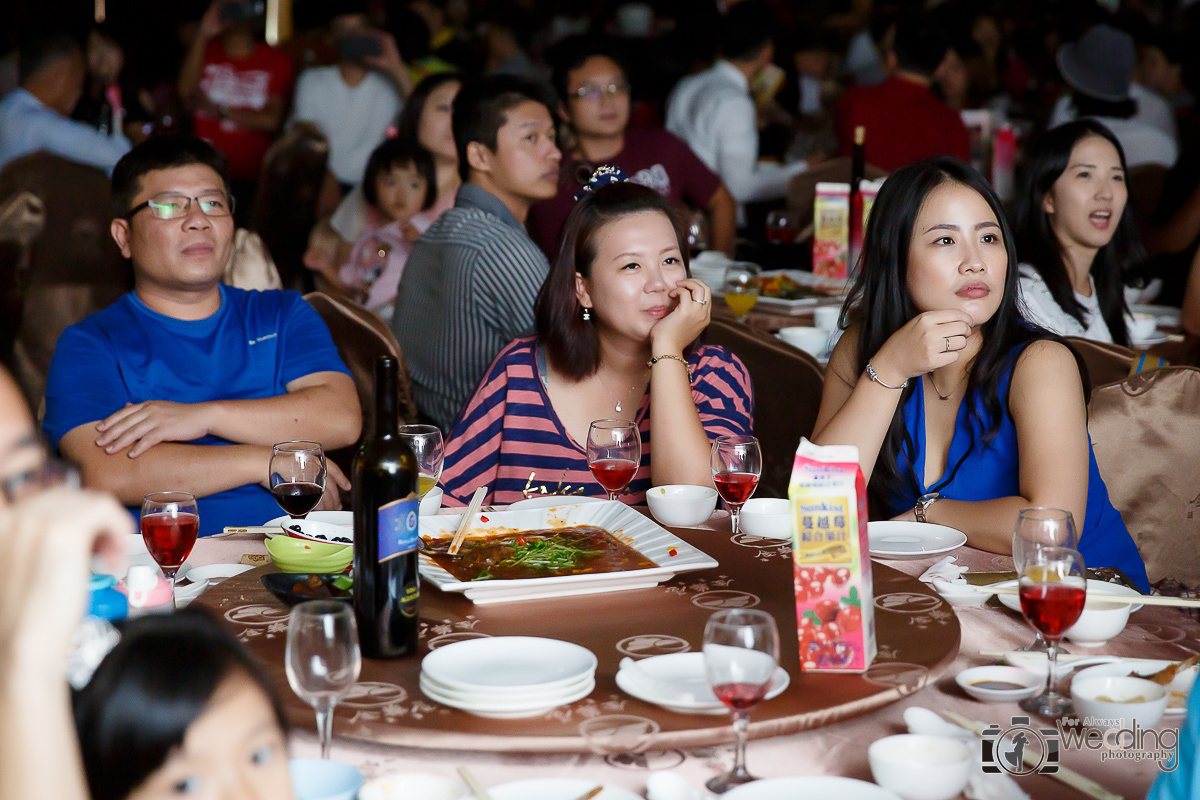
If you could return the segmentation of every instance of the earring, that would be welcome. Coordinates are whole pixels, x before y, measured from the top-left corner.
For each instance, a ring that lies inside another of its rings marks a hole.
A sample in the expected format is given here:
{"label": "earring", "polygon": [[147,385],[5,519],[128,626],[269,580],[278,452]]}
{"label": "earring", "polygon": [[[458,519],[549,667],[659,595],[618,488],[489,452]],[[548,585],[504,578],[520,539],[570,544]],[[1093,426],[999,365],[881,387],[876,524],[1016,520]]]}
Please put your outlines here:
{"label": "earring", "polygon": [[590,321],[591,318],[590,309],[589,307],[583,307],[582,318],[585,321]]}

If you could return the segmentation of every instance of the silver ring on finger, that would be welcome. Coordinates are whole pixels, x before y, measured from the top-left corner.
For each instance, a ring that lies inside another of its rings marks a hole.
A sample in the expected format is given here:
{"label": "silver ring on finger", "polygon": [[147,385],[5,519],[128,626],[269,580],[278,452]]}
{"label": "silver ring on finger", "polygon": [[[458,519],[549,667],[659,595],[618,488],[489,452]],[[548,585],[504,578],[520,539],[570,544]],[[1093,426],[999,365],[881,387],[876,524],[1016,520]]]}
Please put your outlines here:
{"label": "silver ring on finger", "polygon": [[945,337],[945,348],[943,352],[949,352],[951,348],[950,341],[950,337]]}

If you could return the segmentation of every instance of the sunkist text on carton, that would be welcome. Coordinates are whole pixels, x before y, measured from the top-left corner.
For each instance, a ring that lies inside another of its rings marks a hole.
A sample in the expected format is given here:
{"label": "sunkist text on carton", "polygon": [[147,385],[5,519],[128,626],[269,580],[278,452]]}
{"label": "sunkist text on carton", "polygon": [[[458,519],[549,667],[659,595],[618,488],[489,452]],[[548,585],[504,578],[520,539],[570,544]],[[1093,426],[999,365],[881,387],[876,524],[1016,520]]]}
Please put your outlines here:
{"label": "sunkist text on carton", "polygon": [[818,446],[802,438],[795,457],[789,486],[799,658],[805,672],[865,672],[876,655],[876,636],[873,609],[873,588],[868,543],[866,483],[858,462],[856,446]]}

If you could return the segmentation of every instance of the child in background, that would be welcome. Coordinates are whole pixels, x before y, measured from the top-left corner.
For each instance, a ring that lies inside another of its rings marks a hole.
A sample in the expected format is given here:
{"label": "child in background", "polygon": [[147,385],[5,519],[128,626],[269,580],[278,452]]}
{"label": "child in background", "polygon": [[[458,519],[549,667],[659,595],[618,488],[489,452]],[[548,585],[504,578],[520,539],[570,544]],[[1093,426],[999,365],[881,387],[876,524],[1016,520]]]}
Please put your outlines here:
{"label": "child in background", "polygon": [[428,151],[391,137],[377,147],[368,160],[362,186],[365,199],[383,222],[365,233],[353,247],[345,264],[337,268],[331,259],[305,259],[309,266],[322,274],[330,284],[329,288],[371,309],[386,321],[390,320],[399,283],[412,244],[432,222],[420,213],[435,204],[437,188],[433,160]]}

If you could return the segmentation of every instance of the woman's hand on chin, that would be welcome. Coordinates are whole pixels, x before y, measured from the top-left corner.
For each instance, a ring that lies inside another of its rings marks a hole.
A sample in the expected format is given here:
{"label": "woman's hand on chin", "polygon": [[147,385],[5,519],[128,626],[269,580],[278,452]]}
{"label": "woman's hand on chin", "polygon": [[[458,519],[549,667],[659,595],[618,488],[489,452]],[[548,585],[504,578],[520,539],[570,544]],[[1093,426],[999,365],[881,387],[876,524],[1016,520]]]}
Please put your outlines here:
{"label": "woman's hand on chin", "polygon": [[933,371],[958,360],[960,351],[964,349],[974,326],[974,320],[964,311],[953,309],[924,312],[915,317],[888,339],[872,359],[872,366],[884,381],[897,385],[904,381]]}
{"label": "woman's hand on chin", "polygon": [[653,326],[650,332],[652,355],[679,354],[709,325],[712,304],[711,291],[707,285],[700,280],[689,278],[680,281],[668,294],[679,301],[677,307]]}

